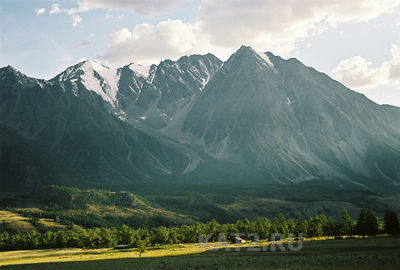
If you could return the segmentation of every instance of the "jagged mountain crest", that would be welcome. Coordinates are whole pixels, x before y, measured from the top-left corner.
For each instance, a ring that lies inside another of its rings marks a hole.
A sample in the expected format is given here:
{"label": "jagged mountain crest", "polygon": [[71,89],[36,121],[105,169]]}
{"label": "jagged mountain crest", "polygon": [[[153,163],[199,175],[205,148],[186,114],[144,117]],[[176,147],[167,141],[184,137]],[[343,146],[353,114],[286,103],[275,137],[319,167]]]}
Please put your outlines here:
{"label": "jagged mountain crest", "polygon": [[[173,171],[174,164],[158,166],[167,174],[176,174],[176,178],[214,180],[213,176],[228,181],[256,181],[286,184],[326,181],[340,187],[385,188],[400,185],[400,109],[392,106],[380,106],[358,93],[352,91],[328,76],[304,65],[296,59],[284,59],[269,52],[260,53],[247,46],[242,46],[224,63],[211,54],[184,56],[176,61],[164,60],[158,65],[147,67],[132,63],[118,69],[111,69],[94,62],[84,62],[72,67],[48,82],[29,79],[32,85],[27,87],[62,89],[63,93],[87,101],[94,109],[114,115],[155,139],[162,145],[167,145],[179,162]],[[235,172],[234,180],[227,179],[228,171]],[[210,164],[218,168],[213,174],[208,170]],[[8,81],[9,85],[15,85],[19,80]],[[148,144],[142,150],[152,146]]]}
{"label": "jagged mountain crest", "polygon": [[120,75],[119,69],[112,69],[95,60],[89,60],[78,63],[74,66],[68,68],[62,73],[52,79],[53,82],[68,83],[72,84],[72,94],[79,96],[78,86],[82,86],[88,90],[93,92],[100,96],[104,101],[108,103],[113,107],[118,107],[116,96],[118,89],[118,82]]}
{"label": "jagged mountain crest", "polygon": [[[85,82],[85,85],[89,91],[95,91],[97,94],[102,95],[101,91],[97,91],[98,86],[96,83],[92,83],[93,77],[99,81],[101,89],[102,80],[107,79],[107,73],[115,73],[115,80],[107,80],[108,85],[118,84],[120,74],[122,69],[129,68],[133,73],[136,80],[139,77],[146,79],[148,83],[152,84],[157,73],[161,76],[165,74],[166,70],[174,72],[174,75],[184,75],[189,74],[194,82],[201,85],[201,87],[197,85],[191,85],[178,76],[173,77],[173,79],[177,78],[182,84],[186,84],[187,88],[198,88],[202,89],[212,75],[222,62],[218,58],[211,54],[205,55],[196,55],[184,56],[176,61],[168,60],[161,61],[159,65],[155,65],[147,66],[135,63],[131,63],[120,68],[112,69],[102,64],[96,60],[89,60],[81,62],[68,68],[63,72],[51,80],[63,82],[70,80],[81,79]],[[156,86],[160,86],[159,81]],[[104,88],[102,92],[107,92]],[[81,76],[83,75],[87,76],[86,78]]]}
{"label": "jagged mountain crest", "polygon": [[[135,74],[142,77],[146,79],[148,79],[151,70],[153,66],[147,66],[140,64],[135,63],[131,63],[127,65]],[[150,81],[151,83],[151,80]]]}
{"label": "jagged mountain crest", "polygon": [[27,76],[20,71],[15,67],[10,65],[7,66],[3,68],[0,68],[0,80],[4,83],[10,86],[14,85],[18,85],[21,87],[33,87],[37,85],[40,87],[42,87],[48,83],[46,80],[33,78]]}
{"label": "jagged mountain crest", "polygon": [[147,124],[157,129],[164,127],[171,121],[172,115],[176,113],[189,102],[192,97],[201,91],[222,63],[218,58],[211,54],[184,56],[177,61],[167,60],[161,61],[159,65],[144,66],[139,64],[131,63],[117,69],[111,69],[93,60],[86,61],[69,68],[50,81],[61,84],[66,91],[85,99],[90,103],[133,124],[146,120]]}

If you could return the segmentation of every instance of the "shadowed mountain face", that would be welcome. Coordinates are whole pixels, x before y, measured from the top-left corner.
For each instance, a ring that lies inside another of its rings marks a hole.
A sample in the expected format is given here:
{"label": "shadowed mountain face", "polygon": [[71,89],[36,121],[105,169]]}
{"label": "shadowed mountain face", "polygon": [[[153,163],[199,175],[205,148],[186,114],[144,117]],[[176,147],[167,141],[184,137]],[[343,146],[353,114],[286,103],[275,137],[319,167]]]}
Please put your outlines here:
{"label": "shadowed mountain face", "polygon": [[47,144],[48,149],[81,172],[82,177],[96,183],[133,183],[163,179],[248,184],[252,182],[287,184],[303,183],[385,190],[400,185],[400,109],[392,106],[380,106],[328,77],[294,59],[285,60],[270,53],[258,53],[249,47],[243,46],[224,63],[211,54],[183,57],[176,61],[166,60],[150,67],[131,64],[118,69],[111,69],[93,61],[82,62],[68,69],[50,81],[31,79],[8,67],[0,71],[0,122],[30,140]]}
{"label": "shadowed mountain face", "polygon": [[64,185],[77,185],[83,180],[80,175],[74,168],[70,166],[60,158],[55,155],[42,145],[31,141],[25,138],[10,128],[0,124],[0,173],[1,177],[0,186],[0,192],[4,191],[19,190],[28,190],[35,189],[43,185],[57,183]]}
{"label": "shadowed mountain face", "polygon": [[[29,78],[10,67],[0,69],[0,123],[22,136],[28,149],[33,148],[29,145],[39,145],[36,149],[45,149],[58,164],[65,163],[64,170],[50,176],[45,179],[39,175],[50,175],[47,162],[41,162],[49,159],[49,157],[38,160],[43,166],[36,165],[37,177],[26,176],[38,185],[45,183],[98,186],[116,186],[126,183],[167,178],[175,172],[181,171],[186,167],[187,159],[183,154],[169,147],[148,135],[121,121],[117,118],[91,106],[85,100],[66,93],[57,85],[50,82]],[[21,143],[1,143],[0,148],[1,156],[14,151],[21,152]],[[22,162],[17,155],[8,155],[6,161],[10,164],[18,164]],[[2,178],[4,187],[11,187],[10,183],[16,180],[11,177]],[[2,142],[10,137],[9,133],[0,133]],[[22,168],[30,167],[31,160],[27,160],[28,164],[19,164]],[[37,153],[36,158],[45,153]],[[2,170],[2,177],[6,172]],[[20,182],[26,181],[21,178]]]}

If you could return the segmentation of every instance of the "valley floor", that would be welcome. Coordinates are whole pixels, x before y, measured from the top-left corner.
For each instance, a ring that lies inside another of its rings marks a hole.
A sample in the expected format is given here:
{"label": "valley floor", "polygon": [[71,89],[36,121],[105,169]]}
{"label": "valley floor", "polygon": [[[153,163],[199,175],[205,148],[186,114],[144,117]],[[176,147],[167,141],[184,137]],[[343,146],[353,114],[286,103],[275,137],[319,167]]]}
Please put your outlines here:
{"label": "valley floor", "polygon": [[139,257],[138,250],[117,250],[103,249],[97,250],[65,249],[0,252],[0,268],[9,269],[136,269],[400,269],[400,237],[373,237],[369,238],[343,239],[320,241],[305,241],[302,249],[298,251],[280,251],[278,247],[276,251],[271,250],[270,242],[260,242],[259,246],[267,251],[250,251],[251,244],[242,244],[239,250],[235,249],[235,245],[229,244],[230,252],[223,248],[211,251],[210,247],[215,249],[215,244],[210,244],[207,248],[198,244],[166,245],[150,249]]}

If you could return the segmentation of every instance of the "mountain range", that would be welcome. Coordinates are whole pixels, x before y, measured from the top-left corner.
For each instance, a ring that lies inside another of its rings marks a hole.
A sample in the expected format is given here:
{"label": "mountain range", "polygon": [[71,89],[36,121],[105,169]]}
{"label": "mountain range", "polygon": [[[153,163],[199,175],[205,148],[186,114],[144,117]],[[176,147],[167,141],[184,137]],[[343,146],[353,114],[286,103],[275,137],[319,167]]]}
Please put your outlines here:
{"label": "mountain range", "polygon": [[212,54],[184,56],[177,61],[167,60],[148,67],[133,63],[114,70],[94,60],[84,61],[68,68],[51,80],[30,78],[8,65],[0,70],[0,191],[35,188],[45,184],[115,188],[183,184],[227,185],[232,184],[245,187],[261,184],[289,186],[321,186],[339,189],[356,189],[382,191],[398,190],[400,183],[400,108],[387,105],[378,105],[361,94],[353,91],[324,74],[304,65],[296,59],[284,59],[269,52],[260,53],[243,45],[225,63]]}

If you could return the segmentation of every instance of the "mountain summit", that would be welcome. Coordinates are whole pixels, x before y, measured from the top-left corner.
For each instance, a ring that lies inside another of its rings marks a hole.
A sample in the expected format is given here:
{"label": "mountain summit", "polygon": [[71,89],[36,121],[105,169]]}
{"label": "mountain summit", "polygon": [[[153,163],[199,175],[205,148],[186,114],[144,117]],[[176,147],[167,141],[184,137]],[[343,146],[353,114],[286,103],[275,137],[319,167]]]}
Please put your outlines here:
{"label": "mountain summit", "polygon": [[[295,59],[284,60],[270,53],[261,54],[248,47],[243,46],[224,63],[193,105],[183,125],[183,132],[192,134],[210,155],[250,166],[261,173],[266,181],[274,181],[282,183],[316,180],[330,180],[339,184],[373,185],[398,184],[399,174],[400,110],[394,107],[377,105],[360,94],[354,92],[323,74],[305,66]],[[372,177],[377,182],[368,182]]]}

